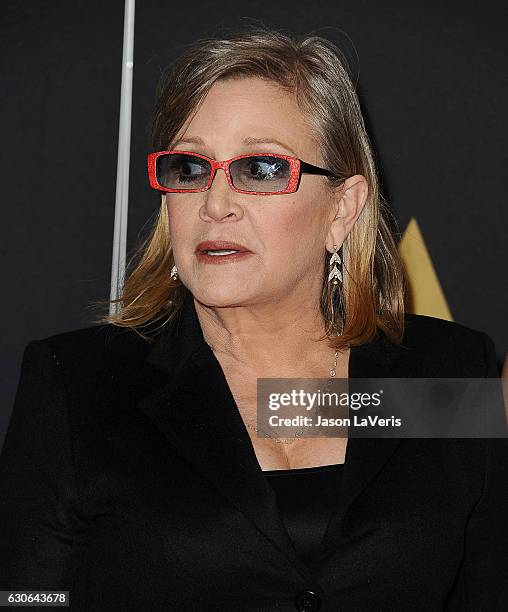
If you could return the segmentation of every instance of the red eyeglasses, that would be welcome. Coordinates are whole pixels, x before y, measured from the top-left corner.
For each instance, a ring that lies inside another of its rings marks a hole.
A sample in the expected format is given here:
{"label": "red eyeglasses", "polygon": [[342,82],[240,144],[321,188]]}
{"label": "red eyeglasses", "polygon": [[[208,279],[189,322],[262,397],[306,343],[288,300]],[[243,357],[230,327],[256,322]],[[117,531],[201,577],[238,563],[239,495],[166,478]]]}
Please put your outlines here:
{"label": "red eyeglasses", "polygon": [[302,173],[320,175],[335,176],[331,171],[307,163],[297,158],[285,155],[260,153],[242,155],[220,162],[195,152],[170,150],[151,153],[148,156],[148,174],[151,187],[164,192],[202,192],[210,188],[217,169],[222,168],[225,172],[230,189],[237,192],[258,195],[290,194],[297,191]]}

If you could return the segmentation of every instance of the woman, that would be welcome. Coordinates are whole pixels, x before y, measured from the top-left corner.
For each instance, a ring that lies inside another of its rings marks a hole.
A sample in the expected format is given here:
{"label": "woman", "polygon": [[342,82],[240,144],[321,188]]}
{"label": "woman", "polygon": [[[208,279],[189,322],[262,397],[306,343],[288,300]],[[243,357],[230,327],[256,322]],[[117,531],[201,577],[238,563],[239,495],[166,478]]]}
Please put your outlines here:
{"label": "woman", "polygon": [[160,80],[153,123],[153,152],[149,157],[149,183],[163,194],[159,218],[126,280],[119,311],[96,326],[32,342],[26,347],[17,397],[2,456],[0,476],[0,589],[69,590],[72,610],[256,610],[507,610],[507,537],[502,527],[508,514],[506,440],[422,439],[367,439],[301,436],[267,437],[256,430],[256,382],[258,378],[497,377],[494,346],[488,335],[457,324],[404,313],[403,277],[357,97],[346,66],[334,44],[320,37],[296,37],[259,27],[223,38],[196,41]]}

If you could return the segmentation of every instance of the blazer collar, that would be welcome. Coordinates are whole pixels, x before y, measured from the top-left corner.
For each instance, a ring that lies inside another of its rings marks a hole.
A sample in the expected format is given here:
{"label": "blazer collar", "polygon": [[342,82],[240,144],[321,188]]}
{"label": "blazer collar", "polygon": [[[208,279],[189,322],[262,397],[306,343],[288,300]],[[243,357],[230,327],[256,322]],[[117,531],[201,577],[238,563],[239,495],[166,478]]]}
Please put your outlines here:
{"label": "blazer collar", "polygon": [[[278,511],[275,494],[263,474],[250,439],[219,362],[203,337],[192,294],[187,292],[183,307],[175,319],[159,335],[146,356],[146,365],[157,378],[150,377],[150,389],[140,402],[140,408],[164,434],[180,454],[223,495],[250,519],[255,526],[284,554],[307,581],[312,579],[310,571],[321,566],[336,548],[342,519],[355,500],[376,476],[402,441],[394,438],[375,439],[349,438],[347,447],[342,484],[319,553],[309,567],[296,554]],[[349,364],[349,378],[378,377],[395,377],[393,369],[398,356],[398,347],[390,344],[381,333],[369,344],[351,348]]]}

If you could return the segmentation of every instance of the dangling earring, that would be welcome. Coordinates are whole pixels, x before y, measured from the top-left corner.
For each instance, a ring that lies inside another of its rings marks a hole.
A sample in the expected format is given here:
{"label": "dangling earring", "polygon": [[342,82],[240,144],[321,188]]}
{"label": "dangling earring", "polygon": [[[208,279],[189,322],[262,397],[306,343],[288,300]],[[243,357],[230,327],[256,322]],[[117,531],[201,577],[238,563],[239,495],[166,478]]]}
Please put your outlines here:
{"label": "dangling earring", "polygon": [[[330,312],[329,329],[333,331],[333,335],[341,336],[344,329],[344,309],[342,299],[342,291],[334,292],[339,283],[337,279],[343,282],[342,273],[338,267],[341,263],[341,259],[337,251],[339,247],[333,244],[334,251],[330,259],[330,272],[328,278],[329,285],[331,290],[329,294],[330,300],[329,304]],[[340,330],[337,334],[337,326],[335,309],[337,296],[339,301],[337,305],[339,310],[340,326]],[[333,283],[329,283],[333,278]]]}
{"label": "dangling earring", "polygon": [[178,278],[178,271],[176,266],[175,264],[171,270],[170,277],[171,275],[172,280],[177,280]]}
{"label": "dangling earring", "polygon": [[342,276],[341,272],[337,266],[341,264],[341,259],[337,251],[339,247],[333,244],[334,252],[329,263],[331,269],[328,278],[329,283],[333,278],[333,285],[338,285],[338,278],[342,283]]}

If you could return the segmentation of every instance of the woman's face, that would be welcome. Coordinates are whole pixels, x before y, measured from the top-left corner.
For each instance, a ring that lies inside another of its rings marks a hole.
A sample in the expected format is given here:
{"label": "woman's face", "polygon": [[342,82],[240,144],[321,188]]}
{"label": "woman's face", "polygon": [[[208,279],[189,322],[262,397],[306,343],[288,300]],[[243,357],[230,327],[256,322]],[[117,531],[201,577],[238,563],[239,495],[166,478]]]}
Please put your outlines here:
{"label": "woman's face", "polygon": [[[234,192],[230,189],[224,172],[219,169],[209,190],[195,193],[168,193],[166,197],[174,256],[180,279],[198,301],[210,306],[242,305],[280,301],[294,293],[302,296],[319,295],[321,290],[325,242],[338,207],[333,204],[337,197],[327,186],[325,176],[303,174],[297,192],[290,194],[261,196]],[[193,117],[183,127],[170,148],[196,152],[220,161],[248,153],[276,153],[295,156],[306,162],[323,167],[320,151],[294,99],[273,83],[252,77],[216,82]],[[253,254],[218,264],[201,261],[195,253],[197,244],[209,240],[231,241],[247,247]],[[246,145],[241,142],[248,137],[279,141]],[[204,144],[187,141],[198,137]]]}

